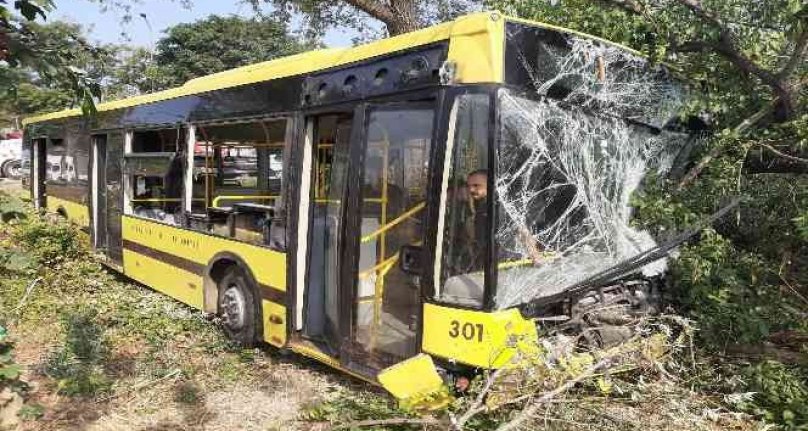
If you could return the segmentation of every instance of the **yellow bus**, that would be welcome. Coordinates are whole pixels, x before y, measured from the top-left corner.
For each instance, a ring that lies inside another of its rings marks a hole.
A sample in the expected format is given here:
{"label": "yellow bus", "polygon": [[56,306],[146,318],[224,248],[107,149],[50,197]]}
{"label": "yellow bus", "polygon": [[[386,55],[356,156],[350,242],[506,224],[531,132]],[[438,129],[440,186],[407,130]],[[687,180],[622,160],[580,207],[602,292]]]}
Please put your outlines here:
{"label": "yellow bus", "polygon": [[[355,376],[384,385],[402,399],[412,394],[414,386],[471,376],[476,370],[503,366],[513,359],[516,339],[537,342],[537,322],[569,318],[568,308],[587,295],[568,280],[543,294],[529,287],[554,278],[545,276],[546,263],[585,242],[596,253],[587,216],[569,206],[582,195],[581,184],[563,180],[564,165],[552,159],[552,143],[574,126],[602,131],[594,151],[610,151],[620,132],[634,140],[680,139],[664,129],[662,105],[676,98],[665,72],[648,66],[627,48],[569,30],[489,12],[466,16],[437,26],[351,48],[317,50],[193,79],[180,87],[98,105],[98,115],[89,119],[72,109],[26,119],[24,141],[31,158],[30,188],[36,207],[61,214],[85,228],[104,262],[132,279],[205,312],[219,314],[225,334],[246,347],[261,342],[309,356]],[[620,95],[599,98],[598,93],[644,79],[655,84],[655,93],[643,100],[619,101]],[[653,284],[644,278],[632,285],[616,283],[604,295],[643,296]],[[607,253],[587,275],[596,275],[619,255]],[[532,112],[549,121],[533,125]],[[566,291],[579,292],[572,302]],[[595,155],[594,164],[609,159]]]}

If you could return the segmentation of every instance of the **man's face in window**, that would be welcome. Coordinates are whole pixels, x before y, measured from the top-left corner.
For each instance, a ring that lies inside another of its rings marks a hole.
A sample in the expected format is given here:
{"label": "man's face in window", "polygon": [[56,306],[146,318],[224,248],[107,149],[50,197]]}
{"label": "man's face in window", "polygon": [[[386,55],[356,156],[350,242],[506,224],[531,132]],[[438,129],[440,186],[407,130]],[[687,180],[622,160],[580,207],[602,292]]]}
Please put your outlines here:
{"label": "man's face in window", "polygon": [[487,175],[480,173],[471,173],[467,178],[467,182],[466,184],[469,196],[475,201],[481,200],[487,198]]}

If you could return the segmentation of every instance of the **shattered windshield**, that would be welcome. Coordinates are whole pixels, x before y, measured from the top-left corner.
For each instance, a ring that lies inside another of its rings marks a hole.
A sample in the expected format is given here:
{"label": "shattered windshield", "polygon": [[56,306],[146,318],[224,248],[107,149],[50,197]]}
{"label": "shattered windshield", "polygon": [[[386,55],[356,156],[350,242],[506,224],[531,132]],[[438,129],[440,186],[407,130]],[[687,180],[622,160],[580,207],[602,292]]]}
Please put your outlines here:
{"label": "shattered windshield", "polygon": [[[507,307],[560,292],[594,275],[655,246],[655,241],[647,234],[630,226],[631,209],[629,199],[647,173],[656,166],[669,165],[667,148],[678,148],[687,135],[668,133],[653,133],[650,129],[610,117],[591,115],[579,110],[563,108],[553,101],[537,101],[518,96],[504,89],[500,94],[501,124],[496,188],[498,208],[495,235],[497,246],[497,307]],[[657,274],[665,268],[663,262],[644,269],[648,275]]]}
{"label": "shattered windshield", "polygon": [[[631,225],[630,197],[649,173],[664,173],[690,136],[659,129],[673,119],[683,100],[681,89],[657,69],[649,68],[646,61],[622,49],[574,36],[536,34],[547,30],[510,28],[510,32],[522,32],[515,42],[530,40],[527,49],[517,50],[518,43],[510,43],[508,48],[513,68],[510,75],[529,79],[528,93],[502,89],[499,94],[500,125],[495,185],[496,308],[505,308],[562,292],[595,275],[656,246],[654,238]],[[665,270],[665,261],[658,261],[641,269],[646,276],[658,274]]]}

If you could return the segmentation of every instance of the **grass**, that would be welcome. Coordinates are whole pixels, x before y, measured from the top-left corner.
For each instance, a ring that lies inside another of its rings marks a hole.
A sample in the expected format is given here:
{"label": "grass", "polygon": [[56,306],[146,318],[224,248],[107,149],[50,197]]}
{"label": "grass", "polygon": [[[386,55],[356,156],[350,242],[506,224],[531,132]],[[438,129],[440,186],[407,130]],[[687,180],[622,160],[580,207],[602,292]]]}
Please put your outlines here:
{"label": "grass", "polygon": [[[23,416],[23,430],[60,429],[118,430],[123,429],[195,429],[218,430],[310,429],[309,423],[298,420],[301,410],[327,401],[336,395],[352,394],[352,385],[364,386],[295,356],[284,356],[269,347],[244,351],[228,342],[209,316],[118,275],[93,260],[87,248],[87,237],[75,228],[55,218],[40,219],[31,213],[27,221],[0,225],[0,249],[24,253],[36,262],[30,269],[0,273],[0,324],[7,326],[16,344],[15,358],[25,369],[24,379],[31,384]],[[375,394],[382,401],[388,398]]]}

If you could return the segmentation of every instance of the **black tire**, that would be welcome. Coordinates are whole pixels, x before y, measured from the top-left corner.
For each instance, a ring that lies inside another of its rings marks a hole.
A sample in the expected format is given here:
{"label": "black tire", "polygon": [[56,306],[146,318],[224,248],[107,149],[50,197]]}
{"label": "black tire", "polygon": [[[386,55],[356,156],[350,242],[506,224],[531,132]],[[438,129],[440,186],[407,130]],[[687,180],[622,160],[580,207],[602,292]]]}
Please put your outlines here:
{"label": "black tire", "polygon": [[18,179],[20,176],[21,162],[16,160],[5,163],[2,167],[2,176],[9,179]]}
{"label": "black tire", "polygon": [[256,297],[256,289],[251,279],[241,267],[234,265],[226,270],[224,275],[218,285],[218,308],[224,332],[229,339],[244,347],[255,347],[260,340],[261,330],[261,313],[259,307],[260,302]]}

